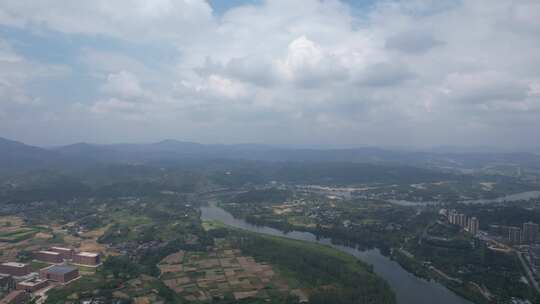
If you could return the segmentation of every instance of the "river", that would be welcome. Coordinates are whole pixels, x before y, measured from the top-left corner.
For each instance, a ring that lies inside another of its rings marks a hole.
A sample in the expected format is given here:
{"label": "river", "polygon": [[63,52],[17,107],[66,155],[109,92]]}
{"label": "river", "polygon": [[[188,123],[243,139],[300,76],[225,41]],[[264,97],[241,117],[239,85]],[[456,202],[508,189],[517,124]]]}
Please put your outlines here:
{"label": "river", "polygon": [[509,195],[501,197],[494,199],[489,199],[467,200],[462,202],[462,203],[471,204],[486,204],[495,203],[512,202],[516,201],[525,200],[535,199],[540,197],[540,191],[526,191],[528,192],[523,192]]}
{"label": "river", "polygon": [[[472,199],[459,201],[459,203],[468,204],[490,204],[497,203],[512,202],[540,198],[540,191],[536,190],[534,191],[529,191],[508,195],[492,199]],[[389,199],[385,200],[393,204],[404,206],[417,206],[434,205],[441,204],[441,201],[413,201],[401,200]]]}
{"label": "river", "polygon": [[204,220],[215,220],[220,221],[227,225],[259,233],[285,237],[293,239],[314,242],[331,246],[341,251],[349,253],[367,263],[372,264],[374,268],[374,272],[386,280],[390,285],[396,294],[398,304],[470,304],[472,303],[462,298],[435,281],[428,281],[417,277],[403,269],[398,263],[382,255],[377,249],[364,251],[345,246],[332,244],[329,239],[317,239],[315,235],[306,232],[294,231],[287,233],[269,227],[252,225],[243,220],[235,218],[228,212],[216,206],[210,206],[208,207],[201,207],[201,218]]}

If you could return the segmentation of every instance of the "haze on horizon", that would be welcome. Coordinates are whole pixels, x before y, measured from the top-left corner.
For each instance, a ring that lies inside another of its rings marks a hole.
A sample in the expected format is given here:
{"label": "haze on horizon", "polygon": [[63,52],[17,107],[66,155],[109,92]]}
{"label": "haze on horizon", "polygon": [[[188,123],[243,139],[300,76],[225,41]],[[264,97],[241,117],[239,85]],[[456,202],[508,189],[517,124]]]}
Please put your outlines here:
{"label": "haze on horizon", "polygon": [[458,146],[539,147],[540,111],[540,1],[478,0],[349,1],[327,0],[211,0],[106,0],[84,1],[56,0],[3,0],[0,4],[0,136],[36,145],[57,145],[84,141],[100,143],[125,142],[151,142],[169,138],[208,143],[235,143],[248,142],[296,145]]}

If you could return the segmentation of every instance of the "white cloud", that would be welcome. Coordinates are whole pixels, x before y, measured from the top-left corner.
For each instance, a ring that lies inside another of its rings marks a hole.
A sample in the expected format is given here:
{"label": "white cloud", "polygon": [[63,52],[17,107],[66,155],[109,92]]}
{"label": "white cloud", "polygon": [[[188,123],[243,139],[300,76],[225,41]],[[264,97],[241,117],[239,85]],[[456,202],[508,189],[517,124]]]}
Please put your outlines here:
{"label": "white cloud", "polygon": [[26,105],[37,104],[40,100],[39,96],[32,96],[27,91],[26,87],[29,82],[37,78],[54,78],[69,73],[69,68],[61,66],[36,63],[32,62],[16,53],[14,49],[7,42],[0,39],[0,107],[9,108],[14,109],[21,105]]}
{"label": "white cloud", "polygon": [[304,36],[301,36],[291,42],[288,46],[288,51],[285,60],[277,62],[277,67],[285,79],[295,82],[307,87],[313,87],[321,84],[321,82],[330,82],[334,80],[345,80],[348,76],[348,72],[346,68],[342,66],[338,56],[324,50],[318,45]]}
{"label": "white cloud", "polygon": [[[508,133],[523,134],[540,126],[539,109],[540,22],[540,6],[536,0],[513,1],[509,0],[447,1],[422,0],[408,1],[381,1],[356,17],[345,3],[335,0],[267,0],[258,5],[241,6],[215,17],[206,1],[187,0],[129,1],[36,1],[6,0],[0,6],[0,23],[29,30],[42,29],[83,36],[97,35],[138,42],[142,48],[159,42],[176,47],[177,54],[167,62],[148,47],[148,58],[144,62],[120,50],[102,51],[86,48],[80,54],[81,61],[100,84],[99,98],[92,104],[79,106],[79,113],[146,121],[158,133],[180,126],[177,138],[189,133],[189,126],[204,122],[205,126],[216,131],[215,138],[234,138],[243,141],[260,141],[266,138],[283,142],[351,142],[371,144],[405,144],[446,143],[446,138],[460,144],[491,140],[507,125],[516,125]],[[10,61],[22,60],[19,55],[0,49],[0,65],[8,68],[0,72],[0,94],[18,95],[1,84],[23,83],[29,78],[9,69]],[[504,138],[510,143],[521,143],[519,136]],[[468,132],[454,130],[453,126],[469,126]],[[21,85],[17,85],[20,96],[28,95]],[[118,130],[129,127],[118,123]]]}
{"label": "white cloud", "polygon": [[143,97],[144,93],[140,85],[137,77],[131,73],[123,70],[117,73],[108,74],[107,81],[102,88],[104,92],[113,95],[117,95],[128,98],[133,97]]}
{"label": "white cloud", "polygon": [[211,9],[205,1],[183,0],[174,1],[170,0],[119,0],[115,1],[101,0],[86,1],[54,0],[34,1],[4,0],[0,6],[0,24],[26,28],[41,27],[65,33],[74,34],[105,35],[131,40],[151,40],[174,39],[182,40],[192,37],[192,32],[200,32],[211,25],[212,21]]}

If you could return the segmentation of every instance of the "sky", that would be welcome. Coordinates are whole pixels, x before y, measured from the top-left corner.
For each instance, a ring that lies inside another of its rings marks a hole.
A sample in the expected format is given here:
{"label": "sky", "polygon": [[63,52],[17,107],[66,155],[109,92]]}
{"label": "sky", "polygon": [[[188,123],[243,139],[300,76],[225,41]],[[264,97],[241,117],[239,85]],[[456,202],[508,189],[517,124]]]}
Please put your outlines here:
{"label": "sky", "polygon": [[482,146],[531,148],[540,146],[540,1],[536,0],[393,0],[114,0],[75,1],[69,0],[2,0],[0,4],[0,136],[36,145],[54,145],[74,143],[150,142],[173,139],[210,143],[259,143],[294,145],[447,146]]}

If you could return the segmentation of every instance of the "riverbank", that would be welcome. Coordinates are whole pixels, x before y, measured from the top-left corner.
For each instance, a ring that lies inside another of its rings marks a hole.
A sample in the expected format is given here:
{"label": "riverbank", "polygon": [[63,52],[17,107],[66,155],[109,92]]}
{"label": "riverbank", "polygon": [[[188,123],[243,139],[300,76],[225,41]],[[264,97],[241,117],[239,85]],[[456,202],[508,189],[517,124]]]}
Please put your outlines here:
{"label": "riverbank", "polygon": [[481,292],[471,292],[464,284],[461,280],[449,276],[440,270],[432,266],[430,267],[424,265],[415,259],[415,258],[404,253],[399,250],[393,250],[391,257],[404,269],[420,278],[427,280],[434,280],[444,285],[445,287],[464,298],[476,304],[485,304],[489,303],[489,299],[487,297],[483,296]]}
{"label": "riverbank", "polygon": [[395,295],[388,284],[381,278],[374,273],[369,265],[360,261],[353,256],[326,245],[274,236],[265,235],[238,229],[233,229],[227,237],[231,240],[238,240],[234,245],[247,255],[252,256],[257,260],[274,265],[290,273],[297,281],[302,283],[304,288],[308,288],[310,303],[348,303],[369,303],[392,304],[396,303]]}
{"label": "riverbank", "polygon": [[262,234],[277,236],[327,245],[346,253],[350,254],[364,262],[373,265],[373,272],[386,280],[396,295],[397,304],[430,304],[434,303],[443,304],[470,304],[472,303],[457,295],[437,282],[429,281],[419,278],[403,269],[398,263],[383,255],[377,250],[359,250],[355,248],[333,244],[330,239],[318,238],[314,235],[310,233],[295,231],[286,233],[270,227],[252,225],[243,220],[234,218],[231,214],[220,208],[215,206],[201,207],[201,219],[217,220],[231,226]]}

